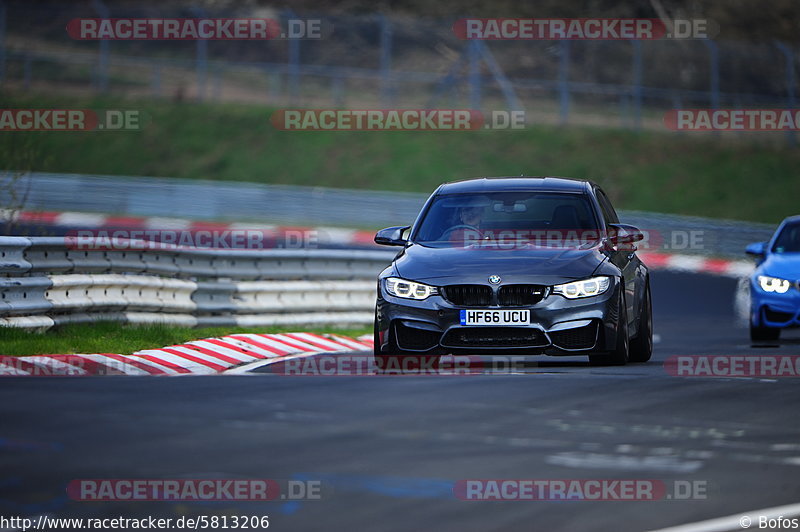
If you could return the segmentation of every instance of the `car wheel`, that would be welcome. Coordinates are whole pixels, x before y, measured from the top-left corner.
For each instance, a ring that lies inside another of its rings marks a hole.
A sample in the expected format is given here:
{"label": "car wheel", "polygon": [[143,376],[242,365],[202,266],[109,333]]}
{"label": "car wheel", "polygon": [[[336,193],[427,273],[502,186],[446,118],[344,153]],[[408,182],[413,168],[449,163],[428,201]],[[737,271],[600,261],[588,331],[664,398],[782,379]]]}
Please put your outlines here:
{"label": "car wheel", "polygon": [[595,366],[616,365],[624,365],[629,361],[630,347],[630,343],[627,331],[627,308],[625,304],[624,293],[620,295],[619,306],[619,316],[618,329],[622,333],[617,335],[617,340],[615,349],[611,353],[597,354],[590,354],[589,357],[590,364]]}
{"label": "car wheel", "polygon": [[750,337],[752,342],[771,341],[779,340],[780,335],[780,329],[763,326],[754,325],[751,321],[750,326]]}
{"label": "car wheel", "polygon": [[652,355],[653,348],[652,327],[652,305],[650,291],[649,278],[646,282],[645,293],[645,298],[643,302],[637,333],[635,337],[630,343],[629,361],[633,362],[645,362],[649,361]]}

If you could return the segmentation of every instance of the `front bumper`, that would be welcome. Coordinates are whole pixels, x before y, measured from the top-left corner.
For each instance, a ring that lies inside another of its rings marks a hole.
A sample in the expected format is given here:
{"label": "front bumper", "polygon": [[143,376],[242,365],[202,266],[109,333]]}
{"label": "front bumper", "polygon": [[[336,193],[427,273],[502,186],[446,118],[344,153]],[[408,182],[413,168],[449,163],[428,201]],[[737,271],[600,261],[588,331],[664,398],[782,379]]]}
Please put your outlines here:
{"label": "front bumper", "polygon": [[[422,302],[398,298],[387,294],[380,283],[376,315],[379,346],[384,353],[390,351],[390,342],[405,351],[434,355],[450,353],[472,353],[497,354],[508,351],[529,354],[569,355],[588,352],[612,351],[616,345],[619,317],[620,283],[615,278],[608,290],[599,296],[570,300],[558,295],[550,294],[534,305],[514,309],[530,309],[532,325],[495,327],[475,326],[461,326],[460,321],[460,310],[471,307],[455,306],[440,296],[432,296]],[[497,309],[510,307],[491,306],[476,308]]]}
{"label": "front bumper", "polygon": [[785,294],[769,293],[765,292],[758,287],[755,280],[751,280],[751,322],[757,326],[765,326],[773,328],[779,328],[800,327],[800,289],[797,285],[793,286]]}

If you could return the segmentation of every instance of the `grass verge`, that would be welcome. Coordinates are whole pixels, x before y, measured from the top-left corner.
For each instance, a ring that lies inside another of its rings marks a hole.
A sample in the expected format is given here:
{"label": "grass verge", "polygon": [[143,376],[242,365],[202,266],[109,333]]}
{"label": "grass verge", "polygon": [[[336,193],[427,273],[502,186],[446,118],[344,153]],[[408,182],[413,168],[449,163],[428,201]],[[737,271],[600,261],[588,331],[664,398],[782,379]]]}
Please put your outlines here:
{"label": "grass verge", "polygon": [[95,324],[78,324],[54,328],[43,333],[35,333],[21,329],[9,328],[0,328],[0,356],[17,356],[47,354],[82,354],[103,353],[130,354],[138,350],[158,348],[198,339],[241,333],[270,333],[295,332],[333,333],[350,336],[358,336],[372,332],[372,328],[350,329],[290,327],[240,328],[219,327],[211,328],[186,328],[163,325],[131,326],[112,323],[99,323]]}
{"label": "grass verge", "polygon": [[264,106],[24,95],[3,93],[4,107],[139,109],[149,117],[142,131],[13,133],[0,136],[0,149],[16,135],[32,135],[39,157],[33,169],[41,171],[194,178],[430,193],[440,182],[486,175],[556,175],[593,179],[603,185],[619,208],[756,221],[774,223],[798,211],[796,199],[800,194],[800,150],[784,145],[782,133],[769,134],[774,142],[755,141],[746,132],[735,138],[701,133],[682,134],[536,125],[517,131],[431,132],[280,132],[270,124],[271,109]]}

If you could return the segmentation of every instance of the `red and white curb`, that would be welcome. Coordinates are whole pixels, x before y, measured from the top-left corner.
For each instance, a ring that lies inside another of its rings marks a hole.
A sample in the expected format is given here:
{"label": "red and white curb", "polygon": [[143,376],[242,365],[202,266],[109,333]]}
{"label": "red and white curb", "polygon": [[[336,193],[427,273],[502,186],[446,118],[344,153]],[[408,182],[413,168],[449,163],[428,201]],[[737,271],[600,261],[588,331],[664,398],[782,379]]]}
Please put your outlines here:
{"label": "red and white curb", "polygon": [[694,255],[671,254],[654,252],[641,252],[636,253],[648,268],[655,270],[662,270],[680,272],[699,273],[739,278],[749,276],[755,270],[755,263],[749,260],[736,260],[712,258]]}
{"label": "red and white curb", "polygon": [[129,355],[109,354],[72,354],[68,355],[0,356],[0,376],[79,376],[102,375],[148,375],[157,376],[206,375],[222,373],[242,365],[289,356],[338,352],[369,351],[373,349],[372,336],[354,338],[333,334],[322,335],[300,332],[277,334],[237,334],[216,338],[208,338],[156,349],[141,350]]}
{"label": "red and white curb", "polygon": [[220,232],[231,231],[256,231],[262,233],[265,238],[294,242],[298,240],[298,235],[314,235],[314,241],[321,244],[353,245],[358,246],[374,246],[374,232],[347,228],[322,226],[312,227],[301,227],[266,224],[214,222],[165,217],[110,216],[102,214],[77,212],[23,211],[15,214],[15,221],[19,223],[28,223],[56,227],[80,228],[95,231],[183,231],[189,233],[216,231]]}

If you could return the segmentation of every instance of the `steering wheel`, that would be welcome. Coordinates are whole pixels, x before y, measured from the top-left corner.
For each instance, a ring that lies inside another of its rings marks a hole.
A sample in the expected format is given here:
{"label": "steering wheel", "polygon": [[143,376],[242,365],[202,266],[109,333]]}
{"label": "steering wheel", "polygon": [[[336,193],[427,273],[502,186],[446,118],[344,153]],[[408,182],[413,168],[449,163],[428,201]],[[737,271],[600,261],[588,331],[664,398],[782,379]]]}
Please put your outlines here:
{"label": "steering wheel", "polygon": [[454,232],[458,230],[471,230],[475,231],[480,234],[481,233],[479,229],[473,226],[465,224],[460,224],[450,228],[442,235],[442,239],[449,239]]}

